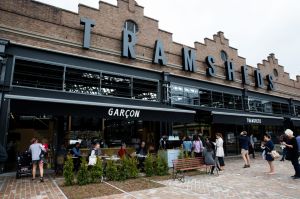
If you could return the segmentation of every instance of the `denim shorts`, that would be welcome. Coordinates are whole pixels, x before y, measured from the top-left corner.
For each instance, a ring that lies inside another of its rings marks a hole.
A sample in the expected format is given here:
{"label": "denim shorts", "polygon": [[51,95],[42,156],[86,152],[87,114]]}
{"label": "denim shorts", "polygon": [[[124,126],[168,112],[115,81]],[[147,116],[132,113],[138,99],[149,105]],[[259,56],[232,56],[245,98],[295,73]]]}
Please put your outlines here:
{"label": "denim shorts", "polygon": [[43,162],[43,160],[32,160],[32,164],[37,164],[35,165],[39,164],[42,164]]}

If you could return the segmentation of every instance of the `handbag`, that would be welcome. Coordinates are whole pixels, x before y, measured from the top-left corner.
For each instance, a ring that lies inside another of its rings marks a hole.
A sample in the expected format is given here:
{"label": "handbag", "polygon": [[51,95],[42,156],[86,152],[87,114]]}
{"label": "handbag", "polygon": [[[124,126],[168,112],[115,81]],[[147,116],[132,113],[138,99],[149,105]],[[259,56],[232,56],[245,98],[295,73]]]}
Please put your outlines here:
{"label": "handbag", "polygon": [[[280,155],[276,150],[272,150],[267,154],[272,155],[270,156],[274,159],[278,159],[280,156]],[[269,147],[265,147],[268,148],[270,151]]]}
{"label": "handbag", "polygon": [[95,156],[89,156],[89,160],[88,165],[94,166],[95,165],[97,161],[97,157]]}
{"label": "handbag", "polygon": [[95,150],[92,150],[90,157],[89,155],[89,160],[88,165],[94,166],[96,164],[97,160],[97,156],[95,154]]}
{"label": "handbag", "polygon": [[273,150],[269,153],[273,159],[278,159],[280,156],[280,154],[275,150]]}

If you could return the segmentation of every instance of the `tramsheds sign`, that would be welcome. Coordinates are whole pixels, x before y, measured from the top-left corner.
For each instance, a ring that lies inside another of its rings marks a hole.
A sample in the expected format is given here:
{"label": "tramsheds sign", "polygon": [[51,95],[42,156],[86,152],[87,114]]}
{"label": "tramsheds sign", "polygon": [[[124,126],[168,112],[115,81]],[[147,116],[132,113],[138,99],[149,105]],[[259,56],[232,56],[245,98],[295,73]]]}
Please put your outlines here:
{"label": "tramsheds sign", "polygon": [[[135,33],[128,31],[124,29],[122,35],[122,56],[132,59],[136,59],[135,46],[137,42],[137,38]],[[182,49],[182,70],[190,72],[197,72],[196,59],[196,50],[184,47]],[[95,21],[90,19],[84,18],[80,18],[80,24],[84,25],[84,29],[83,48],[88,49],[90,46],[91,28],[95,26]],[[164,50],[163,44],[160,40],[156,40],[154,48],[154,52],[153,61],[154,64],[167,65],[167,61]],[[206,71],[206,75],[212,77],[216,76],[217,72],[217,69],[215,65],[215,58],[212,56],[207,56],[205,61],[207,65]],[[229,81],[235,81],[235,66],[233,62],[229,60],[224,62],[226,79]],[[255,69],[254,71],[255,83],[256,88],[264,88],[264,77],[259,69]],[[241,66],[242,80],[243,84],[250,85],[248,70],[248,66],[244,65],[245,66]],[[267,82],[267,86],[268,90],[275,90],[274,78],[272,74],[267,74],[265,78]]]}

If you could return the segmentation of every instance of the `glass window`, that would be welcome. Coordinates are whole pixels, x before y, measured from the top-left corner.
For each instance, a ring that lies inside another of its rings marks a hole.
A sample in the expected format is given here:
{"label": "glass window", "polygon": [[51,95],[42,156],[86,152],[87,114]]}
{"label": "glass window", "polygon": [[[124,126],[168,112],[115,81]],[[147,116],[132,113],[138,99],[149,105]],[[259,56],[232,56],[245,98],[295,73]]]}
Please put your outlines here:
{"label": "glass window", "polygon": [[276,102],[272,102],[272,107],[274,115],[275,114],[281,114],[282,112],[281,111],[281,107],[280,103]]}
{"label": "glass window", "polygon": [[125,29],[134,33],[137,33],[138,32],[138,28],[137,24],[133,21],[132,20],[128,20],[126,21],[125,22],[124,27]]}
{"label": "glass window", "polygon": [[199,90],[200,100],[200,106],[205,107],[210,107],[211,105],[211,91],[205,90]]}
{"label": "glass window", "polygon": [[133,78],[133,99],[139,99],[151,101],[157,101],[158,87],[158,83],[159,82],[140,79]]}
{"label": "glass window", "polygon": [[89,94],[96,95],[100,94],[100,73],[93,72],[75,69],[68,68],[66,69],[65,80],[65,90],[71,92]]}
{"label": "glass window", "polygon": [[224,93],[224,108],[229,109],[235,109],[235,95],[227,94]]}
{"label": "glass window", "polygon": [[296,104],[295,108],[295,112],[296,116],[300,117],[300,106],[297,106]]}
{"label": "glass window", "polygon": [[186,104],[195,105],[199,105],[199,94],[198,89],[193,88],[189,87],[184,87],[184,103]]}
{"label": "glass window", "polygon": [[212,95],[212,107],[217,108],[224,108],[223,98],[223,94],[219,92],[214,92],[213,90]]}
{"label": "glass window", "polygon": [[272,102],[265,100],[260,101],[262,102],[263,112],[268,113],[272,113],[273,112],[272,109]]}
{"label": "glass window", "polygon": [[249,98],[248,102],[249,106],[249,111],[256,112],[263,112],[263,106],[261,101],[262,100]]}
{"label": "glass window", "polygon": [[249,98],[248,102],[249,106],[249,111],[256,112],[272,113],[272,103],[270,101],[259,99]]}
{"label": "glass window", "polygon": [[15,85],[31,87],[40,88],[59,90],[63,90],[63,80],[64,68],[59,66],[30,61],[17,59],[15,63],[14,73],[13,84]]}
{"label": "glass window", "polygon": [[289,105],[287,104],[285,104],[281,103],[281,108],[282,114],[289,115],[290,113]]}
{"label": "glass window", "polygon": [[239,110],[243,110],[243,103],[242,96],[237,96],[236,94],[234,97],[235,109]]}
{"label": "glass window", "polygon": [[277,69],[273,69],[273,73],[275,77],[278,77],[278,73]]}
{"label": "glass window", "polygon": [[171,96],[170,94],[171,98],[171,103],[176,104],[176,103],[180,103],[180,104],[184,103],[184,90],[183,86],[175,85],[176,84],[171,84],[170,88]]}
{"label": "glass window", "polygon": [[224,62],[228,60],[228,56],[226,52],[223,50],[220,52],[221,58]]}
{"label": "glass window", "polygon": [[131,98],[131,78],[123,76],[108,74],[103,73],[101,77],[101,94],[104,95],[108,95],[122,97]]}

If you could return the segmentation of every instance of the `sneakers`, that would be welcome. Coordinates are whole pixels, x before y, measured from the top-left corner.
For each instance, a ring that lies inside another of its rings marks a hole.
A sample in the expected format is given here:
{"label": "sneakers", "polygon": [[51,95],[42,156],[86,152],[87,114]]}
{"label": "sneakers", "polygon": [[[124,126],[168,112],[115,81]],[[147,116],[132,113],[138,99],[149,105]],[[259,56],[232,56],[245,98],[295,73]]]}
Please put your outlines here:
{"label": "sneakers", "polygon": [[244,165],[243,169],[244,168],[250,168],[250,165]]}
{"label": "sneakers", "polygon": [[40,177],[40,182],[44,182],[44,181],[43,177]]}

